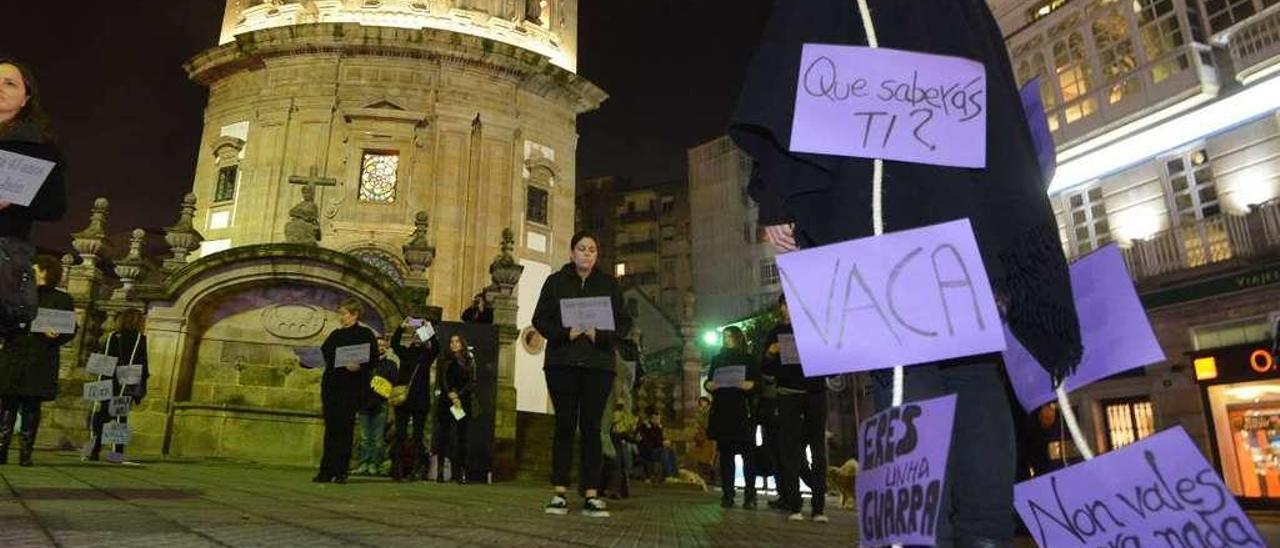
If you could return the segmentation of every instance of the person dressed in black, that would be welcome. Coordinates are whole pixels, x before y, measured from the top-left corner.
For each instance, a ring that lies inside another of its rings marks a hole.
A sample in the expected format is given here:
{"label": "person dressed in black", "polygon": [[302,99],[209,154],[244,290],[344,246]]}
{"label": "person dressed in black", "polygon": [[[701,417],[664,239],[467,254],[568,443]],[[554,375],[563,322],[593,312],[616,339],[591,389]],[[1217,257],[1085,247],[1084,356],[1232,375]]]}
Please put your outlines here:
{"label": "person dressed in black", "polygon": [[[62,334],[54,332],[27,332],[6,336],[4,347],[0,352],[0,464],[6,464],[17,417],[21,414],[22,430],[20,434],[19,465],[32,467],[34,446],[41,419],[41,406],[44,401],[54,400],[58,395],[59,348],[74,338],[74,334]],[[46,254],[35,257],[34,268],[38,289],[38,308],[67,311],[75,311],[71,296],[55,288],[62,278],[62,266],[59,260]]]}
{"label": "person dressed in black", "polygon": [[461,317],[462,322],[467,323],[488,324],[492,324],[494,319],[493,310],[490,306],[484,293],[483,292],[475,295],[472,303],[463,313]]}
{"label": "person dressed in black", "polygon": [[443,468],[444,458],[449,458],[452,480],[462,484],[467,483],[468,428],[473,410],[472,403],[476,378],[474,356],[466,339],[460,333],[450,336],[448,349],[437,363],[436,377],[437,389],[437,404],[435,412],[435,431],[432,436],[436,444],[435,452],[438,456],[436,481],[444,482]]}
{"label": "person dressed in black", "polygon": [[[822,476],[805,471],[827,471],[826,436],[827,401],[825,377],[806,378],[801,365],[790,350],[782,345],[794,346],[793,330],[785,295],[779,295],[780,323],[768,334],[763,342],[762,372],[775,378],[777,386],[777,404],[780,506],[789,512],[789,520],[804,520],[799,482],[804,477],[812,492],[811,503],[812,519],[817,522],[828,522],[825,512],[826,481],[821,481]],[[804,453],[807,446],[812,454],[812,464]]]}
{"label": "person dressed in black", "polygon": [[[729,129],[730,136],[757,164],[748,191],[759,206],[759,222],[767,239],[782,251],[820,246],[875,235],[874,211],[878,200],[885,233],[969,219],[995,296],[1008,328],[1047,371],[1055,384],[1076,369],[1082,352],[1079,326],[1067,267],[1042,172],[1001,31],[984,1],[912,2],[868,0],[868,14],[856,3],[840,0],[786,0],[775,2],[747,74]],[[974,60],[985,66],[986,162],[981,169],[793,152],[789,149],[798,89],[806,89],[800,74],[820,75],[800,65],[804,43],[869,46],[864,16],[873,24],[881,47]],[[1014,429],[998,355],[983,355],[907,367],[904,402],[956,394],[958,399],[937,538],[939,546],[1000,547],[1010,545],[1014,526],[1012,512],[1015,457]],[[892,403],[892,372],[875,372],[875,400],[881,410]]]}
{"label": "person dressed in black", "polygon": [[[140,309],[126,309],[117,314],[117,330],[108,336],[103,354],[117,358],[117,366],[140,365],[142,372],[139,382],[134,384],[121,383],[119,377],[115,375],[109,378],[113,381],[113,395],[130,398],[130,409],[134,409],[141,403],[147,392],[147,385],[150,375],[147,363],[147,351],[145,331],[145,316]],[[121,424],[128,424],[128,414],[116,417],[111,416],[109,402],[95,402],[90,418],[93,439],[86,460],[95,461],[99,460],[102,447],[101,438],[103,426],[110,422]],[[117,444],[110,450],[115,458],[121,458],[126,450],[124,444]],[[107,376],[99,376],[97,380],[108,380]]]}
{"label": "person dressed in black", "polygon": [[[312,481],[318,483],[346,483],[352,454],[356,413],[366,401],[374,366],[378,361],[378,347],[377,338],[373,331],[359,324],[358,320],[363,311],[363,305],[356,299],[346,299],[337,307],[341,327],[330,333],[323,343],[321,349],[325,364],[321,385],[321,397],[325,429],[323,455],[319,471]],[[347,361],[339,365],[337,361],[340,351],[345,355],[364,344],[355,362]]]}
{"label": "person dressed in black", "polygon": [[425,325],[425,320],[408,318],[396,329],[391,340],[391,347],[400,360],[400,368],[394,384],[406,393],[403,401],[395,406],[395,427],[394,431],[392,479],[398,481],[404,479],[426,479],[427,463],[424,441],[424,432],[430,405],[429,377],[431,364],[439,353],[439,341],[433,330],[428,340],[423,341],[417,331]]}
{"label": "person dressed in black", "polygon": [[[556,426],[552,452],[553,468],[551,480],[554,492],[544,511],[550,514],[568,514],[565,496],[568,488],[575,430],[580,434],[581,446],[579,481],[585,485],[583,515],[594,517],[608,517],[607,505],[597,492],[602,476],[601,418],[615,375],[615,345],[630,331],[631,319],[625,312],[620,290],[614,278],[596,268],[598,249],[597,238],[580,231],[571,238],[571,262],[548,277],[543,286],[533,314],[533,326],[547,341],[544,373],[555,411]],[[585,297],[608,297],[611,304],[615,330],[609,331],[587,326],[565,326],[560,309],[564,300]]]}
{"label": "person dressed in black", "polygon": [[54,166],[28,207],[0,200],[0,353],[4,353],[5,339],[24,331],[25,325],[34,317],[38,290],[31,274],[32,264],[35,251],[29,240],[33,223],[37,221],[53,222],[61,219],[67,210],[63,158],[51,136],[41,104],[41,96],[31,71],[17,61],[0,57],[0,150],[52,162]]}
{"label": "person dressed in black", "polygon": [[[357,414],[358,422],[361,426],[361,441],[357,467],[355,471],[357,475],[375,476],[381,474],[381,467],[386,457],[387,397],[373,389],[373,382],[385,382],[388,387],[397,377],[398,369],[397,364],[388,357],[389,343],[385,337],[378,337],[379,357],[373,369],[371,381],[364,404]],[[376,381],[379,377],[382,381]]]}
{"label": "person dressed in black", "polygon": [[[716,441],[719,455],[719,468],[722,496],[721,507],[730,508],[734,507],[736,468],[734,456],[741,455],[744,467],[744,476],[746,480],[743,509],[756,509],[755,462],[755,423],[752,417],[749,397],[759,381],[760,373],[758,366],[748,353],[744,334],[737,326],[731,326],[724,329],[724,348],[712,359],[705,388],[713,394],[707,433],[709,438]],[[730,367],[742,367],[743,379],[734,385],[720,385],[715,380],[717,372]]]}

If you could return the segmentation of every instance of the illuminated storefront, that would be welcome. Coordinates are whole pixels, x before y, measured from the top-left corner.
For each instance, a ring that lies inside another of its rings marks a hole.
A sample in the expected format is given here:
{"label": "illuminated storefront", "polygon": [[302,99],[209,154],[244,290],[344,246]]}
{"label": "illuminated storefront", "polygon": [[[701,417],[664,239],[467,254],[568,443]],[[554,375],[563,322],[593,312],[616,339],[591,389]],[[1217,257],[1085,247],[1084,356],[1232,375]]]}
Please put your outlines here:
{"label": "illuminated storefront", "polygon": [[1219,348],[1194,354],[1193,361],[1196,377],[1200,383],[1214,456],[1227,487],[1246,504],[1280,507],[1280,375],[1277,371],[1277,362],[1269,342]]}

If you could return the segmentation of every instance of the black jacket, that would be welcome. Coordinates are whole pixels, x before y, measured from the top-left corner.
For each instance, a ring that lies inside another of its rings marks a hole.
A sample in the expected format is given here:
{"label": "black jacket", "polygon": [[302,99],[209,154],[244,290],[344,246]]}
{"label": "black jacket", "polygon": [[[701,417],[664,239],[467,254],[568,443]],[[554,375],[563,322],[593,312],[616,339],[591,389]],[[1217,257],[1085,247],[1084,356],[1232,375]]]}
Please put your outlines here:
{"label": "black jacket", "polygon": [[56,221],[62,218],[67,208],[67,199],[63,175],[64,171],[63,159],[59,150],[35,124],[27,122],[16,126],[7,132],[0,130],[0,150],[11,152],[50,161],[56,164],[30,206],[11,205],[0,211],[0,237],[17,237],[25,240],[29,238],[31,228],[33,221]]}
{"label": "black jacket", "polygon": [[826,389],[825,376],[807,378],[800,364],[783,365],[781,361],[781,354],[770,356],[767,349],[774,343],[778,342],[780,334],[794,334],[792,325],[780,323],[767,334],[761,345],[763,353],[761,360],[761,370],[763,374],[773,377],[777,388],[781,389],[798,390],[810,393],[819,393]]}
{"label": "black jacket", "polygon": [[[379,357],[377,364],[374,367],[371,375],[381,377],[394,384],[397,378],[398,372],[397,364],[384,355]],[[374,391],[371,384],[362,410],[373,410],[386,404],[386,398]]]}
{"label": "black jacket", "polygon": [[[150,375],[147,360],[147,346],[146,336],[135,332],[115,332],[108,337],[104,352],[107,355],[118,358],[118,366],[133,365],[142,365],[142,374],[140,382],[135,385],[121,386],[117,380],[114,385],[113,393],[122,395],[133,396],[135,403],[142,401],[147,393],[147,385]],[[99,377],[99,380],[103,380],[107,377]]]}
{"label": "black jacket", "polygon": [[[898,231],[966,218],[972,223],[988,274],[1011,330],[1055,379],[1077,367],[1082,351],[1076,311],[1055,220],[1002,35],[984,0],[913,1],[869,0],[871,12],[882,47],[972,59],[983,63],[987,70],[987,161],[984,170],[884,161],[883,216],[886,231]],[[795,221],[798,241],[803,247],[814,247],[872,235],[872,160],[789,151],[802,49],[804,43],[867,45],[858,4],[844,0],[779,0],[774,7],[748,72],[728,133],[757,163],[748,191],[759,205],[761,225]]]}
{"label": "black jacket", "polygon": [[[367,388],[372,375],[372,365],[378,362],[378,344],[375,335],[370,329],[359,324],[350,327],[338,328],[329,335],[321,346],[325,367],[322,379],[322,387],[353,391]],[[369,357],[355,373],[344,368],[334,368],[336,348],[360,344],[369,344]]]}
{"label": "black jacket", "polygon": [[[707,433],[708,437],[717,441],[739,441],[754,442],[755,425],[752,419],[749,397],[756,387],[749,391],[745,391],[739,388],[719,387],[712,390],[712,403],[709,415]],[[732,366],[746,366],[746,380],[752,381],[758,386],[761,381],[760,370],[754,359],[744,351],[726,348],[712,358],[708,376],[708,382],[714,381],[715,371],[721,368]]]}
{"label": "black jacket", "polygon": [[400,408],[409,411],[426,412],[430,407],[430,392],[429,388],[430,368],[438,355],[440,347],[438,337],[434,336],[423,344],[404,344],[404,336],[418,340],[415,332],[406,332],[402,326],[394,332],[390,343],[392,349],[400,359],[400,369],[393,383],[398,386],[410,386],[407,398]]}
{"label": "black jacket", "polygon": [[473,409],[472,404],[476,379],[474,361],[470,355],[463,357],[454,356],[447,353],[437,362],[436,381],[438,396],[438,405],[440,409],[437,413],[437,418],[453,418],[447,411],[452,404],[448,396],[451,391],[458,394],[462,407],[466,413],[471,414]]}
{"label": "black jacket", "polygon": [[[0,399],[11,397],[32,397],[50,401],[57,398],[60,361],[59,348],[74,339],[74,334],[62,334],[51,340],[43,333],[23,332],[9,339],[0,352]],[[61,310],[74,310],[74,303],[69,295],[54,288],[44,286],[39,288],[38,297],[39,307]]]}
{"label": "black jacket", "polygon": [[[546,357],[544,367],[561,366],[574,366],[613,371],[617,342],[630,331],[632,320],[625,310],[619,287],[613,277],[596,269],[592,271],[585,281],[579,277],[573,264],[569,263],[546,279],[535,309],[532,322],[534,327],[547,341]],[[560,307],[561,298],[610,297],[612,305],[616,331],[597,331],[595,343],[584,335],[572,341],[569,340],[570,329],[562,325]]]}

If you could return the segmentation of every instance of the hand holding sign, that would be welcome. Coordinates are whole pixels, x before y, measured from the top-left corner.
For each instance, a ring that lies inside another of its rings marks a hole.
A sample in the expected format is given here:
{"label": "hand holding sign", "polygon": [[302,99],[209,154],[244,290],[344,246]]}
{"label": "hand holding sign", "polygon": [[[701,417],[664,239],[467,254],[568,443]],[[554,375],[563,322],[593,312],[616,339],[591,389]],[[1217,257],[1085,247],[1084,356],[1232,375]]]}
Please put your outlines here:
{"label": "hand holding sign", "polygon": [[75,311],[44,308],[39,308],[36,318],[31,322],[30,329],[31,333],[43,333],[74,334],[76,330],[76,324]]}
{"label": "hand holding sign", "polygon": [[713,384],[715,388],[740,388],[742,384],[746,379],[747,366],[743,365],[725,366],[717,368],[714,372],[713,377]]}
{"label": "hand holding sign", "polygon": [[790,142],[790,151],[903,161],[927,164],[975,168],[986,167],[986,73],[983,65],[973,60],[888,49],[820,44],[804,44]]}
{"label": "hand holding sign", "polygon": [[451,414],[455,420],[459,421],[466,417],[466,413],[460,405],[455,404],[449,408]]}
{"label": "hand holding sign", "polygon": [[859,503],[861,546],[875,547],[897,544],[934,546],[936,537],[947,465],[949,454],[957,397],[953,395],[935,399],[909,403],[880,412],[860,424],[858,455],[860,466],[856,490]]}
{"label": "hand holding sign", "polygon": [[1006,348],[993,295],[969,221],[964,220],[813,248],[776,257],[805,374],[810,377],[887,368],[1001,351]]}
{"label": "hand holding sign", "polygon": [[436,334],[434,328],[430,322],[423,322],[423,324],[417,328],[415,332],[420,341],[427,342]]}
{"label": "hand holding sign", "polygon": [[568,298],[560,300],[561,319],[563,327],[585,332],[590,329],[609,331],[615,330],[615,326],[611,299],[607,297],[587,297],[583,298]]}
{"label": "hand holding sign", "polygon": [[6,205],[15,204],[29,207],[47,178],[54,168],[56,163],[4,150],[0,150],[0,203]]}
{"label": "hand holding sign", "polygon": [[119,359],[116,357],[98,353],[92,353],[89,358],[86,365],[86,370],[90,375],[107,376],[113,376]]}

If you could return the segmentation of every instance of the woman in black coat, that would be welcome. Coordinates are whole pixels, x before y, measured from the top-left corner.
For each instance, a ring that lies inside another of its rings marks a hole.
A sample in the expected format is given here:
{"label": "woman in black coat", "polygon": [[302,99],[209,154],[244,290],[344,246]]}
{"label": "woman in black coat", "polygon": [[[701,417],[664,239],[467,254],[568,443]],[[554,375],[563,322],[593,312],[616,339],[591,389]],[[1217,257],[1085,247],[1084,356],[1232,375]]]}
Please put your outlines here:
{"label": "woman in black coat", "polygon": [[[416,331],[421,325],[411,317],[397,328],[391,339],[391,348],[401,362],[394,385],[408,388],[406,400],[395,408],[395,429],[394,433],[392,478],[397,481],[405,478],[414,479],[426,479],[426,463],[424,457],[424,432],[430,405],[429,381],[431,364],[439,353],[439,340],[434,334],[426,341],[421,340]],[[406,445],[407,438],[411,440],[411,445]],[[412,427],[412,437],[407,436]]]}
{"label": "woman in black coat", "polygon": [[[592,517],[608,517],[605,501],[596,495],[602,477],[602,449],[600,431],[603,412],[613,386],[616,344],[630,332],[631,319],[624,310],[620,290],[613,277],[595,268],[598,254],[598,244],[595,236],[580,231],[571,238],[571,262],[548,277],[543,286],[533,316],[533,326],[547,340],[544,373],[555,411],[556,425],[552,453],[552,474],[553,496],[544,509],[546,513],[560,515],[569,513],[565,496],[569,483],[575,430],[581,435],[580,480],[583,484],[585,496],[583,514]],[[610,300],[615,330],[607,331],[581,326],[566,326],[561,314],[562,300],[587,297],[606,297]]]}
{"label": "woman in black coat", "polygon": [[[743,509],[752,509],[756,508],[755,471],[755,423],[752,418],[749,398],[760,378],[760,369],[748,353],[744,334],[739,328],[731,326],[724,329],[724,348],[712,359],[705,389],[713,395],[708,424],[707,436],[717,442],[722,492],[722,508],[732,508],[734,504],[736,469],[734,455],[742,455],[746,482]],[[742,367],[744,379],[735,385],[725,386],[717,384],[715,379],[717,371],[729,367]]]}
{"label": "woman in black coat", "polygon": [[[474,358],[468,343],[462,335],[456,334],[450,337],[449,348],[437,364],[436,376],[437,390],[437,407],[435,413],[435,450],[438,460],[436,481],[443,482],[443,459],[447,457],[451,464],[451,474],[454,481],[465,484],[467,480],[467,433],[469,425],[476,377]],[[453,409],[461,409],[462,418],[455,417]]]}
{"label": "woman in black coat", "polygon": [[[59,348],[74,338],[74,334],[62,334],[51,332],[32,333],[27,332],[6,337],[0,355],[0,464],[6,464],[9,449],[18,413],[22,414],[22,430],[20,434],[20,466],[31,466],[33,449],[41,418],[41,403],[56,399],[58,390],[59,362]],[[39,308],[68,311],[75,311],[72,297],[56,288],[62,277],[62,266],[59,260],[50,256],[36,256],[34,268],[38,287]]]}

